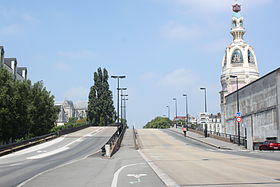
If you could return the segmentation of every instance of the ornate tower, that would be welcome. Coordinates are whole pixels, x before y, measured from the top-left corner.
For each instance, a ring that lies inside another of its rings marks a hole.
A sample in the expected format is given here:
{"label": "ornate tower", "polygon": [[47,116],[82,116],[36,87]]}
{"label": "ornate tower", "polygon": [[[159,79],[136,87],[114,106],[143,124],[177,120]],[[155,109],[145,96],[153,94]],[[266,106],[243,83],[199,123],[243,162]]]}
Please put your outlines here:
{"label": "ornate tower", "polygon": [[226,115],[225,106],[226,105],[225,96],[237,90],[237,83],[236,78],[231,78],[230,76],[238,76],[238,87],[240,88],[246,85],[259,78],[259,74],[257,64],[257,60],[255,55],[254,50],[250,45],[245,42],[243,38],[245,33],[244,23],[244,19],[240,13],[241,9],[241,5],[236,2],[233,6],[232,25],[231,32],[230,32],[233,37],[233,42],[226,48],[224,56],[222,62],[222,72],[221,79],[222,91],[220,92],[221,100],[221,110],[222,116],[221,114],[222,128],[224,133],[227,133],[225,122]]}
{"label": "ornate tower", "polygon": [[246,31],[243,24],[244,20],[240,13],[241,9],[241,5],[236,2],[233,6],[232,27],[230,32],[233,37],[233,42],[226,48],[224,56],[222,62],[222,72],[221,79],[222,91],[220,92],[221,96],[221,105],[225,102],[224,100],[225,96],[235,91],[237,87],[235,78],[230,78],[230,75],[237,76],[238,78],[238,87],[240,88],[259,78],[259,74],[258,70],[256,57],[254,51],[252,47],[244,41],[243,37]]}

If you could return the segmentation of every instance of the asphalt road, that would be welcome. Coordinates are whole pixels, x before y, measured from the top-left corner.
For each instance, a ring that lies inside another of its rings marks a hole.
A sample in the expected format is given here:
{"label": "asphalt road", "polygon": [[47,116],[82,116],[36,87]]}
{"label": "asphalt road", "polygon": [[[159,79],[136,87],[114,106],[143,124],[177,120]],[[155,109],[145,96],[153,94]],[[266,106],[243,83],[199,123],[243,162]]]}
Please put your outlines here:
{"label": "asphalt road", "polygon": [[164,183],[160,179],[134,147],[134,143],[131,129],[128,129],[124,137],[122,145],[119,151],[110,159],[102,157],[98,154],[94,154],[75,162],[47,171],[27,182],[22,186],[27,187],[36,187],[40,186],[53,187],[120,187],[165,187]]}
{"label": "asphalt road", "polygon": [[169,176],[173,185],[184,186],[255,186],[280,186],[280,162],[275,160],[275,158],[278,153],[266,152],[251,152],[222,151],[202,144],[166,130],[146,129],[140,129],[138,132],[140,138],[141,150],[144,155],[156,166],[160,169],[162,175]]}
{"label": "asphalt road", "polygon": [[[35,176],[52,169],[56,168],[65,164],[73,162],[84,158],[97,152],[108,140],[117,129],[114,127],[91,127],[60,137],[51,141],[38,145],[4,156],[0,157],[0,187],[16,186],[24,184],[23,182]],[[52,180],[51,178],[47,180]]]}
{"label": "asphalt road", "polygon": [[175,139],[183,142],[187,145],[191,145],[197,148],[203,149],[208,151],[217,152],[222,152],[226,154],[229,154],[243,156],[247,157],[264,159],[271,160],[280,161],[280,151],[258,151],[260,150],[251,151],[247,150],[241,151],[230,150],[218,149],[208,145],[185,137],[184,136],[167,129],[163,129],[162,131],[170,136],[174,137]]}

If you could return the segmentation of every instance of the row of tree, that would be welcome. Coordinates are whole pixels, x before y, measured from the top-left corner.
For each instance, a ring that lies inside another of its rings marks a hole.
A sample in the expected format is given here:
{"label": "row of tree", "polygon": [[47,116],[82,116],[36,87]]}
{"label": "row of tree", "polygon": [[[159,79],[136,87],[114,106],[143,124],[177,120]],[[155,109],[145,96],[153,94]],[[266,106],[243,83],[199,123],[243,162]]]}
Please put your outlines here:
{"label": "row of tree", "polygon": [[49,133],[54,126],[58,116],[59,108],[54,105],[54,97],[46,89],[41,81],[36,83],[32,85],[31,80],[23,81],[19,81],[15,80],[12,74],[2,67],[0,67],[0,143],[8,143],[13,142],[19,139],[24,139],[33,137],[38,136]]}
{"label": "row of tree", "polygon": [[147,123],[143,128],[168,128],[172,125],[172,121],[168,118],[164,117],[156,117],[156,118]]}

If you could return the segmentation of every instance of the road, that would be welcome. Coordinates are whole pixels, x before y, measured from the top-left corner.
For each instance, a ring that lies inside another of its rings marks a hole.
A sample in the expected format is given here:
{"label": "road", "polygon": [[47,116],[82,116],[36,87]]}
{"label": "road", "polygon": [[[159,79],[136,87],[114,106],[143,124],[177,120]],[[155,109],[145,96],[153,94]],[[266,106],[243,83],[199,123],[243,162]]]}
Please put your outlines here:
{"label": "road", "polygon": [[51,141],[34,146],[11,154],[4,156],[0,157],[0,185],[1,187],[22,185],[24,181],[29,179],[44,172],[51,170],[63,165],[80,160],[93,154],[100,150],[100,149],[108,140],[117,129],[114,127],[91,127],[60,137]]}
{"label": "road", "polygon": [[280,186],[280,162],[276,159],[279,153],[265,152],[250,152],[246,151],[242,152],[230,151],[222,151],[195,141],[186,138],[176,133],[173,133],[167,130],[145,129],[137,130],[139,137],[139,141],[142,147],[141,151],[149,161],[155,165],[160,170],[160,174],[169,176],[169,184],[181,186],[263,186]]}

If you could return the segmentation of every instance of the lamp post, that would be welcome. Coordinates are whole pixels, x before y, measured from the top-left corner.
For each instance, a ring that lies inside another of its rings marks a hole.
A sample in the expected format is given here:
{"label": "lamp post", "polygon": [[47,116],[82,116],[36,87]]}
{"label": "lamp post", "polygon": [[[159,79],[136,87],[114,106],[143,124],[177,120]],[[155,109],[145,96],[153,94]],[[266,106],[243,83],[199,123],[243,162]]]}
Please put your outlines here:
{"label": "lamp post", "polygon": [[[206,92],[206,88],[200,88],[200,90],[204,90],[205,96],[205,119],[208,119],[206,118],[207,116],[207,101]],[[207,120],[205,120],[205,124],[204,133],[205,137],[207,137]]]}
{"label": "lamp post", "polygon": [[[127,90],[127,88],[119,88],[120,91],[121,89],[121,105],[120,109],[121,109],[120,113],[121,113],[120,118],[122,121],[123,115],[123,104],[122,106],[123,102],[122,98],[123,94],[123,90]],[[120,121],[121,123],[123,122],[121,121]]]}
{"label": "lamp post", "polygon": [[172,99],[175,101],[175,117],[177,120],[177,99],[175,98]]}
{"label": "lamp post", "polygon": [[[125,108],[125,101],[126,98],[125,97],[129,95],[125,94],[124,96],[122,92],[121,92],[121,119],[124,119],[125,114],[124,116],[125,110],[124,112]],[[124,105],[122,105],[123,104],[124,102]]]}
{"label": "lamp post", "polygon": [[168,108],[168,119],[170,119],[170,107],[169,106],[165,106]]}
{"label": "lamp post", "polygon": [[186,130],[188,131],[188,124],[189,120],[188,113],[188,99],[187,94],[183,94],[183,97],[186,97],[186,127],[187,129]]}
{"label": "lamp post", "polygon": [[[237,99],[237,112],[241,112],[238,110],[240,110],[239,105],[239,95],[238,88],[239,90],[238,85],[238,76],[230,75],[230,78],[236,78],[237,89],[236,93]],[[240,140],[240,122],[238,122],[238,143],[239,147],[241,143]]]}
{"label": "lamp post", "polygon": [[117,124],[119,124],[119,79],[122,79],[127,77],[125,76],[111,76],[111,78],[117,79]]}
{"label": "lamp post", "polygon": [[[126,119],[126,101],[129,99],[125,98],[123,99],[124,103],[124,119],[127,124]],[[127,94],[126,96],[128,96]]]}

